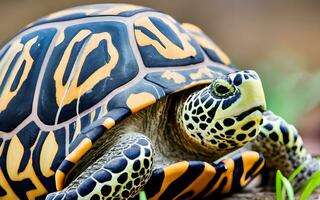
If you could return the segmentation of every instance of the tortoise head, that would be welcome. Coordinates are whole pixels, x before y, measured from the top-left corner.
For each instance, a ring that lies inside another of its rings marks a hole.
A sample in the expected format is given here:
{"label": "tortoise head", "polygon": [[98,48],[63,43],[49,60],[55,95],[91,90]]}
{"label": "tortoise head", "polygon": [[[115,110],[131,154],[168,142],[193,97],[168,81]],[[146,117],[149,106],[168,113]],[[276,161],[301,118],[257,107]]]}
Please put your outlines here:
{"label": "tortoise head", "polygon": [[225,75],[216,79],[209,85],[201,90],[190,95],[184,103],[182,110],[182,115],[180,121],[183,127],[185,139],[192,142],[197,149],[205,150],[203,153],[212,153],[222,155],[238,148],[255,138],[259,130],[259,126],[262,122],[262,113],[266,107],[264,93],[260,79],[256,72],[252,71],[241,71]]}

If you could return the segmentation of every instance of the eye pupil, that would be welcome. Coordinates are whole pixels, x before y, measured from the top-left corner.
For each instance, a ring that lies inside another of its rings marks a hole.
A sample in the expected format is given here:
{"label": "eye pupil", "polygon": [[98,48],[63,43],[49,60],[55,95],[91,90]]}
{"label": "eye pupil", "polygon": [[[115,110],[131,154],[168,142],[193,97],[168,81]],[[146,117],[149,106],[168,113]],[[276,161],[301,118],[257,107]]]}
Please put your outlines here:
{"label": "eye pupil", "polygon": [[226,87],[222,85],[218,85],[216,89],[217,92],[221,94],[224,94],[229,92],[229,89]]}

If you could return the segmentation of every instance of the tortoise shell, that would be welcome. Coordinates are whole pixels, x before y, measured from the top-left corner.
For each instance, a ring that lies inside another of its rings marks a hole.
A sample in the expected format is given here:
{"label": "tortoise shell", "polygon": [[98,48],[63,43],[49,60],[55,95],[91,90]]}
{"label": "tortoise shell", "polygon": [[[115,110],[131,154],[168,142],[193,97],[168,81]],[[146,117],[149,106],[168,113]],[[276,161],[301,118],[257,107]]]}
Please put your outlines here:
{"label": "tortoise shell", "polygon": [[0,50],[0,180],[0,198],[31,198],[40,197],[56,189],[62,189],[65,177],[102,134],[124,118],[147,107],[166,95],[197,85],[210,83],[217,74],[234,71],[227,56],[195,26],[190,24],[180,24],[171,17],[167,15],[148,8],[125,4],[106,4],[77,7],[52,14],[29,25]]}

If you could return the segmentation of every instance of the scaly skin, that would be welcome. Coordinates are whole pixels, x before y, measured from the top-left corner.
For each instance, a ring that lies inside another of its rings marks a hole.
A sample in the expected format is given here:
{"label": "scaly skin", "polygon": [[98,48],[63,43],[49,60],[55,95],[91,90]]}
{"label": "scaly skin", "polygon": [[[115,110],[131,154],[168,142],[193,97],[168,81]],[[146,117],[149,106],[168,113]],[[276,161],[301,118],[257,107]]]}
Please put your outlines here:
{"label": "scaly skin", "polygon": [[269,171],[274,172],[278,169],[286,176],[288,176],[296,169],[301,165],[305,165],[304,169],[300,172],[294,180],[294,185],[297,186],[308,179],[312,174],[320,169],[320,164],[318,160],[314,159],[304,146],[303,141],[296,128],[292,125],[288,124],[285,120],[269,111],[263,114],[263,123],[261,127],[260,132],[256,139],[252,143],[252,149],[256,151],[261,152],[264,156],[266,160],[266,166]]}
{"label": "scaly skin", "polygon": [[46,199],[50,200],[59,199],[90,199],[94,200],[99,199],[113,198],[124,199],[134,196],[143,188],[146,182],[150,178],[153,166],[153,160],[154,152],[149,139],[143,135],[138,133],[130,132],[129,133],[122,135],[108,151],[94,163],[90,166],[65,188],[61,191],[48,195]]}

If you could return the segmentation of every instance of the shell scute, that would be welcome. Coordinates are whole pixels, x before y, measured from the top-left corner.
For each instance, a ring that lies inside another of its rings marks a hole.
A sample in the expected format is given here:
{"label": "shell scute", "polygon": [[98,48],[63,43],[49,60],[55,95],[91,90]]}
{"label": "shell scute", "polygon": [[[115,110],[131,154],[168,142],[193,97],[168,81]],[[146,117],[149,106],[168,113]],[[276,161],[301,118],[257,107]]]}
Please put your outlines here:
{"label": "shell scute", "polygon": [[63,122],[73,117],[94,105],[105,97],[116,88],[126,83],[135,77],[138,72],[138,66],[129,43],[127,28],[123,23],[117,22],[92,22],[68,27],[62,32],[64,40],[58,44],[53,51],[46,70],[43,80],[39,99],[44,99],[39,101],[38,112],[40,120],[46,124],[51,125]]}
{"label": "shell scute", "polygon": [[153,9],[145,7],[135,5],[127,4],[96,4],[98,5],[93,5],[81,6],[67,9],[53,13],[32,23],[27,26],[27,28],[42,24],[48,23],[65,21],[78,19],[88,17],[110,16],[114,16],[129,17],[142,12],[149,11],[154,11]]}
{"label": "shell scute", "polygon": [[[35,196],[41,196],[53,191],[55,187],[54,184],[54,180],[55,172],[64,158],[66,153],[64,148],[60,147],[66,145],[66,132],[64,127],[55,131],[47,132],[41,131],[39,127],[33,122],[32,122],[27,125],[17,134],[12,137],[11,140],[6,140],[5,145],[5,155],[8,157],[3,157],[0,163],[0,167],[6,180],[11,187],[16,188],[15,192],[18,197],[22,199],[26,199]],[[26,194],[25,191],[31,191]],[[8,187],[4,188],[8,190]]]}
{"label": "shell scute", "polygon": [[39,30],[25,35],[12,41],[1,57],[0,64],[0,120],[0,131],[8,132],[13,130],[17,126],[27,117],[31,114],[33,101],[36,87],[37,87],[37,81],[43,61],[49,46],[56,32],[54,28]]}
{"label": "shell scute", "polygon": [[[62,189],[66,177],[97,140],[108,130],[133,113],[138,112],[165,96],[201,84],[208,84],[218,75],[234,71],[226,64],[230,63],[215,46],[209,45],[210,41],[202,32],[194,28],[184,27],[169,16],[162,13],[157,13],[148,8],[129,5],[112,5],[108,4],[80,7],[59,12],[37,21],[26,29],[0,51],[0,149],[1,161],[0,178],[6,182],[0,184],[0,197],[2,187],[10,195],[16,195],[20,198],[33,197],[41,197],[56,188]],[[6,107],[3,107],[4,90],[7,86],[11,92],[18,91]],[[7,160],[14,156],[17,161],[9,163],[15,171],[14,175],[8,175]],[[26,73],[28,61],[23,62],[26,56],[33,60],[31,69]],[[10,131],[18,128],[2,137],[3,132]],[[18,157],[13,150],[18,150]],[[13,63],[6,67],[6,63]]]}
{"label": "shell scute", "polygon": [[183,27],[190,32],[190,33],[200,45],[205,52],[212,61],[227,65],[230,65],[231,63],[230,59],[228,57],[213,41],[204,34],[200,28],[192,24],[186,23],[185,23],[181,25]]}
{"label": "shell scute", "polygon": [[125,108],[129,109],[132,113],[134,113],[156,102],[156,100],[160,98],[165,95],[165,94],[162,88],[144,79],[143,79],[133,86],[118,94],[109,101],[108,106],[108,110],[112,110],[116,108]]}
{"label": "shell scute", "polygon": [[198,63],[204,60],[203,54],[201,52],[201,48],[193,38],[189,36],[187,32],[175,21],[169,17],[165,17],[145,16],[137,19],[134,23],[134,28],[135,36],[144,64],[148,67],[158,67],[179,66],[183,66]]}

